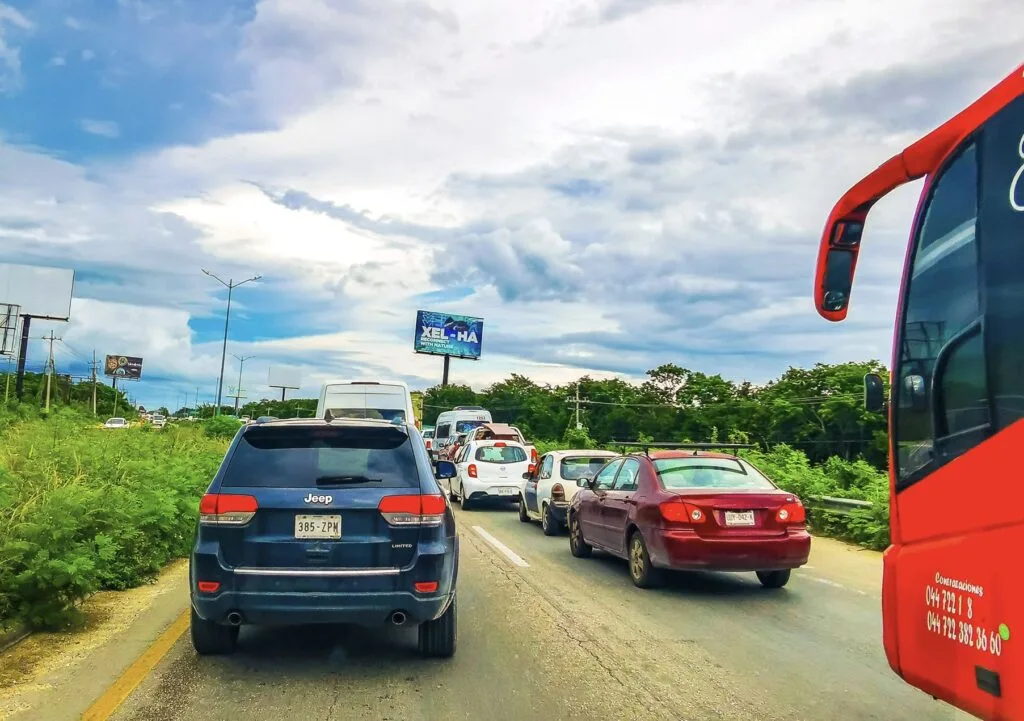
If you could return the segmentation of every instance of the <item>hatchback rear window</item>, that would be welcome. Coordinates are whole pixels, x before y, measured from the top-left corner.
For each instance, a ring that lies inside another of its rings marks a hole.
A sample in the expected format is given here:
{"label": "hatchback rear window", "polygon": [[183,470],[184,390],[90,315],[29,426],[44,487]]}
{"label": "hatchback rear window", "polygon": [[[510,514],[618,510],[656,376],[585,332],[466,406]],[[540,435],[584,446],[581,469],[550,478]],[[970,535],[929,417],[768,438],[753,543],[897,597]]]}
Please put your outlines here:
{"label": "hatchback rear window", "polygon": [[517,463],[527,461],[527,456],[525,451],[522,447],[516,446],[483,446],[478,448],[475,455],[475,459],[479,461],[493,463]]}
{"label": "hatchback rear window", "polygon": [[562,459],[560,474],[562,479],[574,481],[585,476],[592,477],[610,460],[610,457],[571,457]]}
{"label": "hatchback rear window", "polygon": [[775,489],[774,485],[751,465],[737,459],[689,457],[689,458],[655,459],[652,463],[665,489]]}
{"label": "hatchback rear window", "polygon": [[292,427],[254,426],[242,436],[228,462],[222,484],[227,487],[338,488],[354,487],[419,488],[417,463],[411,441],[403,429],[395,427],[337,427],[315,426]]}

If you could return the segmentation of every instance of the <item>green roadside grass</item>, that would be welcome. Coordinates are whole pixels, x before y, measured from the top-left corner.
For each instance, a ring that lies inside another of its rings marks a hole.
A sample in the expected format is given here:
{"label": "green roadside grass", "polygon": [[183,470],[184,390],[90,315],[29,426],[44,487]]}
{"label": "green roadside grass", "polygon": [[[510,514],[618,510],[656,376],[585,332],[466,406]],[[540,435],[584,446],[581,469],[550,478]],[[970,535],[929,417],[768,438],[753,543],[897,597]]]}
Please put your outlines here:
{"label": "green roadside grass", "polygon": [[77,603],[97,590],[130,588],[152,579],[169,560],[186,555],[192,540],[199,499],[218,467],[232,433],[207,433],[205,427],[168,426],[158,431],[148,426],[114,430],[103,429],[93,418],[65,409],[46,418],[32,418],[30,413],[11,419],[9,413],[0,417],[0,627],[25,623],[34,628],[63,628],[78,621]]}

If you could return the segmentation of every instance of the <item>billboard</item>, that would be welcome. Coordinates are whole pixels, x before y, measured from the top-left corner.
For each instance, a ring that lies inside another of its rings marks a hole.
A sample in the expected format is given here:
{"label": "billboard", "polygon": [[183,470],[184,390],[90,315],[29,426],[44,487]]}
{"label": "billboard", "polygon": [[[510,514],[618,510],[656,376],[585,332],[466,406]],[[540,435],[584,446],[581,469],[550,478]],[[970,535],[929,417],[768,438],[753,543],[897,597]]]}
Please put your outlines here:
{"label": "billboard", "polygon": [[268,373],[268,381],[267,385],[272,388],[291,389],[299,389],[301,386],[301,373],[299,369],[285,366],[275,365],[270,365]]}
{"label": "billboard", "polygon": [[0,303],[19,305],[21,316],[63,321],[69,320],[71,313],[71,300],[73,292],[75,271],[71,269],[0,263]]}
{"label": "billboard", "polygon": [[468,316],[417,310],[414,346],[414,352],[438,355],[448,355],[454,357],[469,359],[477,359],[481,356],[483,325],[483,319]]}
{"label": "billboard", "polygon": [[119,355],[108,355],[105,357],[104,370],[105,376],[131,380],[138,380],[141,376],[143,360],[141,357],[134,357]]}

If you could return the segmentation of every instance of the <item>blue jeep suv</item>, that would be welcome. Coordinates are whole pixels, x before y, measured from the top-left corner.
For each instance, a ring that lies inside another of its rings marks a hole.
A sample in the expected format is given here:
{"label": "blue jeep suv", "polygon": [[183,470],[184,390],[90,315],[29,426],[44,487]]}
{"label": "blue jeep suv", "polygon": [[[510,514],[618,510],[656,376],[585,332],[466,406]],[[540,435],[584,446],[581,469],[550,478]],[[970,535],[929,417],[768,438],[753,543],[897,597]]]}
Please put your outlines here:
{"label": "blue jeep suv", "polygon": [[454,478],[455,466],[445,461],[432,464],[418,431],[413,424],[364,419],[318,420],[275,420],[246,426],[238,431],[201,503],[194,547],[190,560],[191,640],[198,654],[228,654],[235,649],[241,624],[305,624],[309,623],[418,624],[419,650],[424,656],[452,657],[456,646],[456,580],[458,568],[458,541],[453,512],[435,477]]}

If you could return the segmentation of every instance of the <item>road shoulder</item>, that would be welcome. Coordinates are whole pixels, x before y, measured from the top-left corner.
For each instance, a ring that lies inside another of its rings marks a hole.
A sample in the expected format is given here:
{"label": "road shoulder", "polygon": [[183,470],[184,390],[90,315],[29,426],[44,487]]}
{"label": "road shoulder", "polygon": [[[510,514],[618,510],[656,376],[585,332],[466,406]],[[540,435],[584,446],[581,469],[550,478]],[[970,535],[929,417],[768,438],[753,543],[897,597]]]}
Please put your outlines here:
{"label": "road shoulder", "polygon": [[17,645],[0,654],[0,717],[14,721],[60,721],[78,719],[180,616],[187,601],[188,564],[184,559],[169,564],[153,583],[124,591],[99,592],[82,604],[87,621],[81,629],[65,632],[33,634]]}

